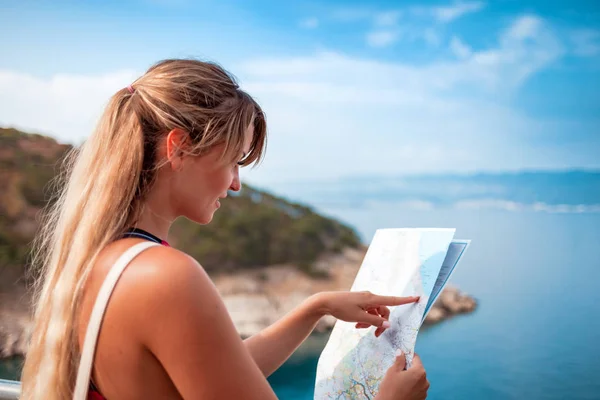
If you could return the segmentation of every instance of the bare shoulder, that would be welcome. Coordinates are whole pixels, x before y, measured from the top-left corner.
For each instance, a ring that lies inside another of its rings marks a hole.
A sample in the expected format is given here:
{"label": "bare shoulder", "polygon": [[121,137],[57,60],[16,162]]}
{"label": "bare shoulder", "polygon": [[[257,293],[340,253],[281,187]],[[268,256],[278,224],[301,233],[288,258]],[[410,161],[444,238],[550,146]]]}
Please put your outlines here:
{"label": "bare shoulder", "polygon": [[179,290],[199,285],[206,285],[213,286],[210,279],[198,261],[187,254],[174,248],[162,246],[155,246],[144,251],[135,258],[128,267],[123,277],[124,284],[129,286],[141,295],[150,294],[167,293],[175,289]]}
{"label": "bare shoulder", "polygon": [[134,259],[119,283],[121,295],[126,296],[120,300],[121,318],[130,318],[128,325],[143,346],[157,358],[183,398],[228,398],[269,399],[276,398],[265,378],[244,345],[216,288],[198,261],[186,254],[173,248],[158,246],[147,249]]}
{"label": "bare shoulder", "polygon": [[[113,320],[124,327],[135,342],[145,346],[152,340],[162,340],[157,338],[153,330],[154,325],[164,323],[166,318],[181,318],[182,312],[199,304],[217,303],[222,303],[218,292],[202,267],[194,258],[183,252],[174,248],[163,246],[155,246],[146,249],[136,256],[125,268],[111,296],[107,318]],[[108,246],[101,254],[92,275],[87,309],[89,315],[91,302],[94,298],[106,276],[117,260],[127,249],[144,241],[137,239],[123,239]]]}
{"label": "bare shoulder", "polygon": [[187,309],[194,307],[205,306],[211,303],[218,308],[218,304],[222,303],[218,292],[207,274],[198,261],[187,254],[174,248],[162,246],[158,246],[147,249],[134,258],[123,274],[119,283],[120,292],[126,295],[127,308],[132,318],[136,320],[143,333],[145,328],[155,323],[151,317],[170,315],[175,318]]}

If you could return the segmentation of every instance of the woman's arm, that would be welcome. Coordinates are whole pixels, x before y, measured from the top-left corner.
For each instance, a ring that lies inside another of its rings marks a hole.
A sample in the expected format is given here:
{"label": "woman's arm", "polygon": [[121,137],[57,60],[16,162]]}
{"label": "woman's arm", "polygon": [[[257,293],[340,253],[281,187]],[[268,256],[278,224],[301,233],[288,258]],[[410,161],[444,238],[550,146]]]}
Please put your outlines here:
{"label": "woman's arm", "polygon": [[313,295],[307,299],[294,309],[282,318],[260,332],[248,338],[244,341],[245,345],[255,362],[266,377],[270,375],[281,366],[312,332],[320,318],[325,314],[319,303],[319,299],[317,295]]}
{"label": "woman's arm", "polygon": [[349,322],[357,322],[357,328],[378,327],[374,335],[379,336],[389,325],[389,309],[385,306],[395,306],[418,301],[419,297],[406,297],[380,296],[367,292],[345,292],[322,292],[311,296],[296,308],[279,320],[259,333],[252,336],[244,341],[249,352],[264,375],[268,376],[280,367],[310,334],[321,317],[325,315],[331,315],[338,319]]}

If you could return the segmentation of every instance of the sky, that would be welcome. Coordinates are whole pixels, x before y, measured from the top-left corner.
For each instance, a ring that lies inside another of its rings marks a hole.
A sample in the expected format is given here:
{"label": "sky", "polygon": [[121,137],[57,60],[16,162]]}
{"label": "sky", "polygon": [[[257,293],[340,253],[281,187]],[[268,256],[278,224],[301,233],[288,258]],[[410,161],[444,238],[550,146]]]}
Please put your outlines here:
{"label": "sky", "polygon": [[377,176],[428,173],[465,173],[487,171],[600,169],[600,2],[575,0],[558,2],[513,0],[416,2],[366,1],[197,1],[185,0],[61,1],[0,1],[0,125],[51,135],[61,142],[81,143],[91,132],[109,96],[138,77],[153,63],[164,58],[189,57],[218,62],[237,77],[242,87],[258,100],[267,115],[269,133],[267,156],[259,167],[243,171],[243,178],[265,187],[280,182],[324,180],[362,175]]}

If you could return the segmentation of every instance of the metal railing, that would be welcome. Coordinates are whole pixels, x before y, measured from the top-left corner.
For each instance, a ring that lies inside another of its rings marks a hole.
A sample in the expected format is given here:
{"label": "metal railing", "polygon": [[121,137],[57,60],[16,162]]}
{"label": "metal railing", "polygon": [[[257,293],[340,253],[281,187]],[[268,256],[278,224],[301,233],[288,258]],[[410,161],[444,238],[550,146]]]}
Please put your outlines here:
{"label": "metal railing", "polygon": [[20,382],[0,379],[0,400],[17,400],[19,397],[21,389],[21,385]]}

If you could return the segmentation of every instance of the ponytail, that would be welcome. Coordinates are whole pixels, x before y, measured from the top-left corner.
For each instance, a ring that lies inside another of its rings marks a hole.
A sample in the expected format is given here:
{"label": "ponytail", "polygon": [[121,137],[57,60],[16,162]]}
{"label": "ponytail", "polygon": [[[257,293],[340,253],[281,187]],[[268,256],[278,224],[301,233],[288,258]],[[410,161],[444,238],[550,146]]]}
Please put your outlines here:
{"label": "ponytail", "polygon": [[132,94],[124,88],[112,97],[93,135],[78,149],[73,149],[65,161],[66,170],[72,172],[61,179],[67,182],[62,187],[56,202],[49,206],[42,229],[34,244],[33,266],[41,266],[41,278],[36,282],[35,311],[35,324],[22,375],[22,399],[62,400],[72,397],[79,356],[77,343],[78,307],[85,281],[100,250],[121,233],[136,215],[131,210],[142,173],[144,153],[144,139],[141,127],[133,106]]}

